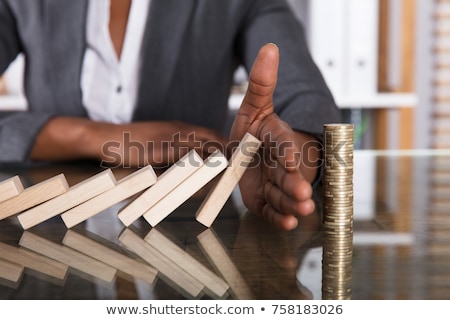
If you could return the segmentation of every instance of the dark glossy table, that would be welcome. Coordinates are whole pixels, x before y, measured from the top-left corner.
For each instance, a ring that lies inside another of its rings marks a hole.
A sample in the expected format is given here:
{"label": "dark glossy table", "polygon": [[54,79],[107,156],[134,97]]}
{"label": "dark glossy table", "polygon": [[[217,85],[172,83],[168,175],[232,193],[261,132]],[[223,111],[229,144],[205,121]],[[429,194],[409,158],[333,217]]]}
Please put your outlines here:
{"label": "dark glossy table", "polygon": [[[211,228],[207,229],[196,221],[194,215],[208,188],[207,186],[153,229],[142,218],[126,229],[116,216],[125,201],[68,230],[58,216],[24,232],[15,216],[0,222],[0,299],[266,299],[277,300],[300,299],[323,299],[322,287],[336,284],[326,283],[322,263],[324,234],[321,230],[322,205],[320,186],[315,191],[316,213],[301,220],[298,228],[290,232],[278,231],[245,210],[237,191],[231,197]],[[350,279],[351,299],[450,299],[450,170],[450,154],[444,151],[388,152],[356,151],[355,156],[355,183],[353,241]],[[19,174],[25,185],[32,185],[61,173],[65,174],[71,186],[104,169],[90,163],[55,164],[30,167],[0,166],[0,180]],[[114,173],[119,178],[128,175],[133,170],[115,169]]]}

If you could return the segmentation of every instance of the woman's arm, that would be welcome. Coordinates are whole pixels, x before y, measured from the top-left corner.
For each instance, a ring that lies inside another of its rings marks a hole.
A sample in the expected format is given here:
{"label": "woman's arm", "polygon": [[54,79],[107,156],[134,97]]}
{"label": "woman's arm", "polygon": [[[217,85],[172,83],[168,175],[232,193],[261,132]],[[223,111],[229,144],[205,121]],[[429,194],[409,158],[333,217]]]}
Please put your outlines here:
{"label": "woman's arm", "polygon": [[201,154],[209,152],[204,148],[213,147],[224,148],[228,140],[212,130],[179,122],[159,121],[138,122],[120,125],[101,122],[95,122],[88,119],[68,117],[55,117],[48,121],[37,136],[30,156],[31,160],[40,161],[55,161],[81,159],[95,159],[109,165],[141,166],[145,165],[162,166],[175,162],[189,150],[194,149]]}

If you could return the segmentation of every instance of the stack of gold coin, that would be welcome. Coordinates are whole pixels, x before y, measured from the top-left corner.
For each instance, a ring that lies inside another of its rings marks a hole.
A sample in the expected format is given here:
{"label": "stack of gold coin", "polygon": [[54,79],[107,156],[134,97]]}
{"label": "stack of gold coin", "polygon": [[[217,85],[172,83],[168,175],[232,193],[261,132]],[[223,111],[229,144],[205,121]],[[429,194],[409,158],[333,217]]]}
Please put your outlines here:
{"label": "stack of gold coin", "polygon": [[351,299],[352,289],[352,283],[353,229],[353,164],[354,142],[354,126],[350,124],[325,124],[324,129],[324,158],[322,183],[323,181],[323,222],[324,236],[323,240],[322,283],[322,298],[337,300]]}

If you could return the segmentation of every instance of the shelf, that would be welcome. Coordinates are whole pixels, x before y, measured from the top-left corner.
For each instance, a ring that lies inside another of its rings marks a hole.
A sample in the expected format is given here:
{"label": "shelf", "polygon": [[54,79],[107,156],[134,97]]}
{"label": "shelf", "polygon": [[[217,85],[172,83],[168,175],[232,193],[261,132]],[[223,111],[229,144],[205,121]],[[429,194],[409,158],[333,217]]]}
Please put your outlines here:
{"label": "shelf", "polygon": [[[418,97],[414,94],[378,94],[371,97],[342,97],[344,98],[337,97],[336,101],[339,107],[343,109],[352,108],[386,108],[415,107],[418,103]],[[26,99],[21,96],[0,96],[0,111],[22,111],[26,110],[27,104]],[[232,94],[229,99],[229,105],[231,110],[237,110],[240,106],[245,95],[240,93],[238,94]]]}
{"label": "shelf", "polygon": [[[339,97],[335,97],[337,105],[342,109],[362,109],[366,108],[368,109],[372,108],[376,109],[385,108],[413,108],[418,105],[418,98],[416,94],[412,93],[379,93],[372,96],[362,96],[358,97],[354,96]],[[229,105],[232,110],[236,110],[240,107],[244,94],[238,93],[240,94],[231,94],[229,101]]]}
{"label": "shelf", "polygon": [[414,93],[379,93],[372,96],[346,96],[342,97],[336,96],[335,98],[336,102],[339,107],[344,109],[361,108],[373,108],[377,109],[384,108],[413,108],[418,105],[418,96]]}

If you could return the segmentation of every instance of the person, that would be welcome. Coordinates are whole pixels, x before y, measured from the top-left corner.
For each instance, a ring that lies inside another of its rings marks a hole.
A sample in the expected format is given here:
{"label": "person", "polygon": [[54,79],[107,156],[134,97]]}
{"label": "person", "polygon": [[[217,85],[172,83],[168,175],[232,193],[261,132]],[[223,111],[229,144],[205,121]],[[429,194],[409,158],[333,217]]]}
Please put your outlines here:
{"label": "person", "polygon": [[[27,112],[0,112],[0,162],[31,162],[94,159],[117,165],[129,164],[133,166],[171,164],[177,160],[180,146],[203,151],[204,142],[216,141],[222,145],[241,139],[248,131],[270,146],[270,156],[265,155],[260,165],[249,168],[239,183],[245,205],[253,212],[285,231],[297,227],[297,216],[310,214],[314,210],[311,185],[319,176],[322,123],[339,121],[339,113],[329,89],[309,53],[301,25],[285,0],[237,0],[219,1],[197,0],[75,0],[0,0],[0,75],[19,53],[24,53],[26,67],[24,84],[28,105]],[[241,64],[249,73],[249,87],[228,136],[223,135],[228,111],[228,100],[235,70]],[[117,142],[114,157],[105,146],[110,142]],[[136,143],[145,148],[135,148]]]}

